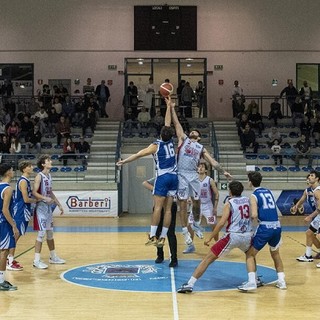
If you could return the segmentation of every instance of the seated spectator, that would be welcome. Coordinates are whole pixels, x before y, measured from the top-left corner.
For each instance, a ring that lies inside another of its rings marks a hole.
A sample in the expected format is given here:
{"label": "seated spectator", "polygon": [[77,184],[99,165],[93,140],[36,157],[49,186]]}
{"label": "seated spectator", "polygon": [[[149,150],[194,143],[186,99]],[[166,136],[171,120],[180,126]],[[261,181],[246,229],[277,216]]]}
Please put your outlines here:
{"label": "seated spectator", "polygon": [[12,120],[7,127],[7,135],[11,141],[11,137],[17,137],[19,136],[20,128],[17,123],[13,120]]}
{"label": "seated spectator", "polygon": [[7,160],[11,159],[10,160],[14,170],[16,170],[18,166],[18,158],[17,154],[21,153],[21,143],[19,142],[19,138],[17,137],[12,136],[11,139],[10,152],[10,156],[7,157]]}
{"label": "seated spectator", "polygon": [[96,113],[94,109],[90,106],[88,106],[87,111],[84,116],[84,124],[82,130],[82,134],[84,137],[86,133],[86,129],[89,128],[91,129],[92,134],[94,133],[96,124]]}
{"label": "seated spectator", "polygon": [[57,114],[60,115],[61,115],[62,111],[62,103],[61,105],[59,97],[56,96],[54,99],[54,103],[52,104],[52,108],[54,108],[55,109]]}
{"label": "seated spectator", "polygon": [[237,122],[238,132],[239,137],[243,132],[244,131],[246,126],[249,122],[248,119],[248,115],[246,113],[242,113],[241,116],[241,117],[238,123]]}
{"label": "seated spectator", "polygon": [[298,168],[299,166],[300,159],[304,158],[308,159],[308,167],[312,167],[313,158],[311,154],[311,143],[309,139],[304,135],[301,135],[300,140],[297,142],[296,147],[296,154],[294,159],[295,163],[295,164]]}
{"label": "seated spectator", "polygon": [[56,129],[57,123],[58,123],[61,116],[59,115],[54,107],[53,107],[49,110],[48,115],[48,125],[47,130],[50,134],[54,134],[56,133]]}
{"label": "seated spectator", "polygon": [[159,138],[161,129],[163,127],[164,123],[164,118],[161,114],[160,110],[159,109],[156,113],[156,114],[152,120],[154,128],[155,128],[157,132],[157,135]]}
{"label": "seated spectator", "polygon": [[310,138],[312,129],[312,126],[310,120],[308,116],[304,116],[303,119],[300,124],[300,133],[301,135],[305,135],[308,138]]}
{"label": "seated spectator", "polygon": [[5,163],[10,162],[11,165],[12,158],[10,155],[11,142],[9,138],[5,135],[4,135],[1,140],[0,143],[0,152],[2,155],[1,159],[1,163]]}
{"label": "seated spectator", "polygon": [[273,142],[273,146],[272,144],[271,149],[273,154],[272,156],[274,160],[275,165],[277,165],[279,160],[279,165],[282,165],[283,161],[283,157],[281,153],[281,149],[282,149],[280,145],[278,140],[276,138]]}
{"label": "seated spectator", "polygon": [[0,121],[0,137],[4,136],[5,134],[6,136],[6,127],[3,121],[1,119]]}
{"label": "seated spectator", "polygon": [[79,142],[77,143],[76,144],[76,151],[79,155],[78,154],[78,158],[82,160],[82,164],[83,166],[87,166],[87,161],[88,153],[90,153],[90,146],[88,142],[83,139],[85,138],[81,137]]}
{"label": "seated spectator", "polygon": [[248,120],[250,124],[251,128],[253,128],[258,129],[259,135],[261,135],[263,130],[264,130],[264,125],[262,121],[262,117],[260,113],[259,113],[257,108],[255,107],[253,107],[251,113],[249,113],[248,118]]}
{"label": "seated spectator", "polygon": [[74,106],[75,112],[74,110],[74,115],[72,118],[71,122],[73,126],[78,127],[82,127],[84,123],[84,115],[86,111],[86,109],[84,101],[82,98],[79,98],[79,101],[76,102]]}
{"label": "seated spectator", "polygon": [[68,138],[70,135],[71,131],[70,126],[68,120],[67,122],[64,116],[60,116],[59,122],[56,125],[57,140],[57,144],[59,145],[61,144],[61,140],[64,136],[64,138]]}
{"label": "seated spectator", "polygon": [[70,124],[72,121],[73,116],[75,111],[75,107],[71,100],[69,95],[67,95],[65,96],[65,100],[62,104],[62,112],[69,121]]}
{"label": "seated spectator", "polygon": [[256,109],[256,112],[259,113],[259,107],[255,100],[253,99],[247,107],[247,109],[245,111],[248,115],[251,114],[253,109]]}
{"label": "seated spectator", "polygon": [[30,135],[29,140],[26,144],[26,147],[25,152],[28,154],[30,150],[30,148],[34,148],[35,149],[37,154],[39,154],[41,151],[41,142],[42,136],[38,125],[35,125]]}
{"label": "seated spectator", "polygon": [[14,119],[16,114],[16,106],[15,101],[14,103],[11,97],[8,97],[7,100],[4,105],[4,110],[9,114],[11,119]]}
{"label": "seated spectator", "polygon": [[278,129],[277,127],[272,127],[270,132],[268,134],[268,138],[267,145],[271,148],[273,144],[274,146],[274,141],[277,140],[280,145],[282,141],[281,134]]}
{"label": "seated spectator", "polygon": [[282,119],[283,117],[281,110],[281,106],[279,102],[279,98],[277,97],[275,97],[274,102],[272,102],[270,106],[270,110],[268,118],[269,120],[272,119],[274,120],[274,124],[276,127],[278,123],[278,119]]}
{"label": "seated spectator", "polygon": [[24,139],[26,143],[27,142],[29,141],[30,135],[32,133],[33,129],[34,126],[32,122],[27,114],[25,114],[22,121],[20,125],[21,129],[20,133],[19,135],[20,139]]}
{"label": "seated spectator", "polygon": [[39,129],[42,135],[46,132],[48,123],[48,113],[46,112],[44,107],[40,107],[40,110],[39,110],[30,118],[34,119],[35,124],[39,126]]}
{"label": "seated spectator", "polygon": [[303,120],[304,112],[304,107],[302,102],[301,101],[300,97],[296,97],[295,102],[293,103],[291,107],[292,115],[292,119],[293,127],[296,127],[297,122],[296,124],[297,119],[299,119],[299,124],[302,118]]}
{"label": "seated spectator", "polygon": [[35,97],[32,97],[30,102],[26,109],[26,113],[29,117],[30,119],[39,109],[40,111],[40,104],[36,101]]}
{"label": "seated spectator", "polygon": [[89,101],[89,105],[86,107],[91,106],[92,109],[95,113],[95,119],[99,119],[100,115],[100,107],[97,101],[97,99],[95,96],[91,97],[90,97]]}
{"label": "seated spectator", "polygon": [[320,117],[317,117],[316,120],[315,124],[314,122],[312,133],[315,140],[315,147],[318,147],[318,145],[320,137]]}
{"label": "seated spectator", "polygon": [[126,112],[125,113],[124,132],[124,136],[134,137],[133,136],[133,129],[136,128],[137,128],[140,133],[140,125],[136,118],[134,113],[131,108],[125,108]]}
{"label": "seated spectator", "polygon": [[240,99],[240,100],[237,101],[237,103],[235,103],[233,107],[233,111],[235,112],[235,118],[240,119],[241,119],[243,113],[244,115],[245,111],[245,97],[242,95]]}
{"label": "seated spectator", "polygon": [[72,137],[67,137],[64,143],[63,148],[63,154],[60,158],[59,160],[63,160],[63,165],[66,166],[67,166],[68,159],[72,159],[77,160],[77,157],[75,153],[75,145],[71,138]]}
{"label": "seated spectator", "polygon": [[256,142],[256,138],[255,133],[251,128],[249,123],[246,125],[244,130],[240,136],[241,150],[243,150],[243,152],[246,152],[246,148],[248,147],[253,148],[253,152],[256,153],[258,152],[258,143]]}
{"label": "seated spectator", "polygon": [[139,133],[140,137],[144,136],[148,137],[149,135],[149,125],[151,118],[149,113],[144,106],[140,109],[142,110],[139,112],[137,120],[138,120],[140,125],[140,129]]}

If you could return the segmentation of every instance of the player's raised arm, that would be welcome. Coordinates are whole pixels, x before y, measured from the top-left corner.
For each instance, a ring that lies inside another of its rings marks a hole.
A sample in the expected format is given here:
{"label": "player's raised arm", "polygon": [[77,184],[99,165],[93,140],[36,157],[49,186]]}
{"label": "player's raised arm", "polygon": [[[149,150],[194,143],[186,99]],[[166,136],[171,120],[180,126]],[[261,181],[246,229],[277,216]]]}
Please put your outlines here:
{"label": "player's raised arm", "polygon": [[169,107],[171,111],[172,121],[173,123],[175,128],[176,134],[179,140],[179,142],[183,140],[185,136],[185,134],[181,125],[176,114],[175,107],[175,102],[174,104],[171,100],[171,97],[167,97],[169,98],[166,98],[167,106],[168,109]]}
{"label": "player's raised arm", "polygon": [[135,154],[132,155],[125,159],[121,160],[120,160],[115,164],[118,166],[122,166],[122,165],[136,160],[145,156],[151,155],[157,151],[157,145],[155,144],[151,144],[146,148],[141,150]]}

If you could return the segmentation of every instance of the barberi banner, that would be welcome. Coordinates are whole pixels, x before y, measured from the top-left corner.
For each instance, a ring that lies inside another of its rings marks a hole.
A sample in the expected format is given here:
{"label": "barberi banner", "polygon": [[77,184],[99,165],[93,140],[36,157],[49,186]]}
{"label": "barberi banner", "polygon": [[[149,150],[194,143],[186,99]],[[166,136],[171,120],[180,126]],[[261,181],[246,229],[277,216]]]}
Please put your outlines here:
{"label": "barberi banner", "polygon": [[[107,190],[105,191],[54,191],[55,195],[59,200],[63,207],[64,211],[64,215],[68,215],[90,217],[99,216],[116,217],[118,214],[118,191],[114,190],[111,191]],[[55,216],[60,214],[59,208],[55,206],[53,212]]]}

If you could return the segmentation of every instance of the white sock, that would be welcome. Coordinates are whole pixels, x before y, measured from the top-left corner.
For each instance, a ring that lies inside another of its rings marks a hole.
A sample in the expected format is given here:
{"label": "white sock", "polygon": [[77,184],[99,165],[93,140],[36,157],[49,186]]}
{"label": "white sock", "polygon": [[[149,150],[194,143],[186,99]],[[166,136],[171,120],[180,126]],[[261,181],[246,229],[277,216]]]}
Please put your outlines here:
{"label": "white sock", "polygon": [[284,272],[279,272],[277,273],[278,277],[279,282],[280,281],[284,281],[285,277],[285,276]]}
{"label": "white sock", "polygon": [[14,258],[12,255],[8,255],[7,260],[8,258],[8,263],[10,266],[13,262]]}
{"label": "white sock", "polygon": [[191,277],[188,282],[188,285],[192,287],[193,287],[197,280],[195,277],[191,276]]}
{"label": "white sock", "polygon": [[40,261],[40,253],[35,253],[35,256],[34,261],[36,261],[36,262]]}
{"label": "white sock", "polygon": [[56,253],[55,250],[51,250],[53,251],[50,251],[50,257],[54,259],[56,257]]}
{"label": "white sock", "polygon": [[185,234],[188,232],[188,228],[186,227],[182,227],[182,233]]}
{"label": "white sock", "polygon": [[168,228],[166,227],[162,227],[162,231],[160,237],[161,238],[166,238],[168,230]]}
{"label": "white sock", "polygon": [[248,275],[248,281],[251,283],[256,283],[256,273],[254,272],[249,272]]}
{"label": "white sock", "polygon": [[306,246],[306,251],[305,255],[308,257],[312,256],[312,247]]}
{"label": "white sock", "polygon": [[0,271],[0,283],[3,283],[5,280],[5,271]]}
{"label": "white sock", "polygon": [[150,238],[156,235],[156,233],[158,226],[155,226],[151,225],[150,230]]}

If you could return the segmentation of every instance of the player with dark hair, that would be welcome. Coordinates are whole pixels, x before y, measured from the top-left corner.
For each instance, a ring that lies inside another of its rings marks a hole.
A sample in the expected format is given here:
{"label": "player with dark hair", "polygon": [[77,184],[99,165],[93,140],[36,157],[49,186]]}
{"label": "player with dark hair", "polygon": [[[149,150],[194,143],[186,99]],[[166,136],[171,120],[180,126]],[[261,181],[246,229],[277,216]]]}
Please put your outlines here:
{"label": "player with dark hair", "polygon": [[281,260],[279,249],[281,242],[281,227],[274,197],[272,193],[269,189],[261,187],[262,175],[258,172],[248,172],[249,186],[254,189],[250,199],[251,217],[258,220],[258,226],[252,241],[252,244],[250,248],[246,253],[246,259],[248,275],[248,281],[237,288],[241,291],[251,291],[257,289],[256,266],[255,258],[258,252],[267,244],[269,244],[270,252],[272,258],[277,272],[278,278],[276,285],[279,289],[287,289],[282,259]]}
{"label": "player with dark hair", "polygon": [[50,155],[41,155],[36,164],[41,171],[36,175],[32,192],[34,197],[37,199],[37,202],[34,214],[34,230],[39,232],[35,243],[35,255],[33,263],[34,268],[43,269],[49,268],[47,264],[40,260],[40,256],[43,242],[46,234],[47,243],[50,253],[49,263],[54,264],[64,264],[66,261],[58,257],[55,251],[55,244],[53,234],[53,214],[51,205],[55,203],[59,207],[61,216],[63,213],[63,207],[55,195],[52,190],[52,179],[50,174],[50,170],[52,167],[52,161]]}
{"label": "player with dark hair", "polygon": [[5,280],[5,274],[7,258],[10,248],[14,248],[16,239],[19,237],[19,231],[13,218],[11,213],[12,207],[12,194],[13,190],[10,186],[10,182],[14,174],[12,166],[3,163],[0,167],[0,176],[2,177],[0,185],[0,252],[0,291],[12,291],[17,290],[17,287]]}
{"label": "player with dark hair", "polygon": [[208,269],[209,265],[222,256],[229,253],[232,249],[237,248],[245,252],[249,249],[252,237],[252,228],[250,215],[249,198],[241,195],[244,189],[244,187],[241,182],[235,180],[230,182],[229,189],[230,198],[226,201],[221,218],[214,229],[209,238],[210,239],[204,241],[205,245],[209,246],[210,241],[218,235],[223,226],[227,224],[226,228],[226,232],[223,237],[218,240],[211,248],[206,256],[197,267],[187,283],[183,284],[178,290],[178,293],[189,293],[193,291],[193,288],[196,282],[203,274]]}
{"label": "player with dark hair", "polygon": [[[137,153],[130,156],[126,159],[121,160],[116,163],[119,166],[149,155],[153,155],[156,167],[156,178],[153,192],[154,206],[151,223],[149,238],[145,245],[154,245],[158,247],[163,247],[171,221],[171,210],[173,199],[176,193],[178,182],[176,167],[176,158],[173,140],[173,132],[170,126],[171,122],[171,112],[170,108],[167,108],[165,119],[165,126],[161,128],[160,138],[146,148],[141,150]],[[165,204],[164,212],[163,227],[159,238],[156,237],[157,229],[160,221],[161,211]]]}
{"label": "player with dark hair", "polygon": [[[31,218],[31,204],[34,204],[38,201],[32,197],[31,184],[29,178],[33,171],[33,166],[30,161],[24,160],[19,163],[19,169],[22,174],[16,184],[14,202],[13,213],[13,217],[15,221],[20,234],[16,239],[16,244],[20,237],[20,236],[25,234],[27,230],[28,224]],[[15,259],[14,261],[15,248],[10,248],[7,263],[7,270],[16,271],[20,271],[24,269]]]}

